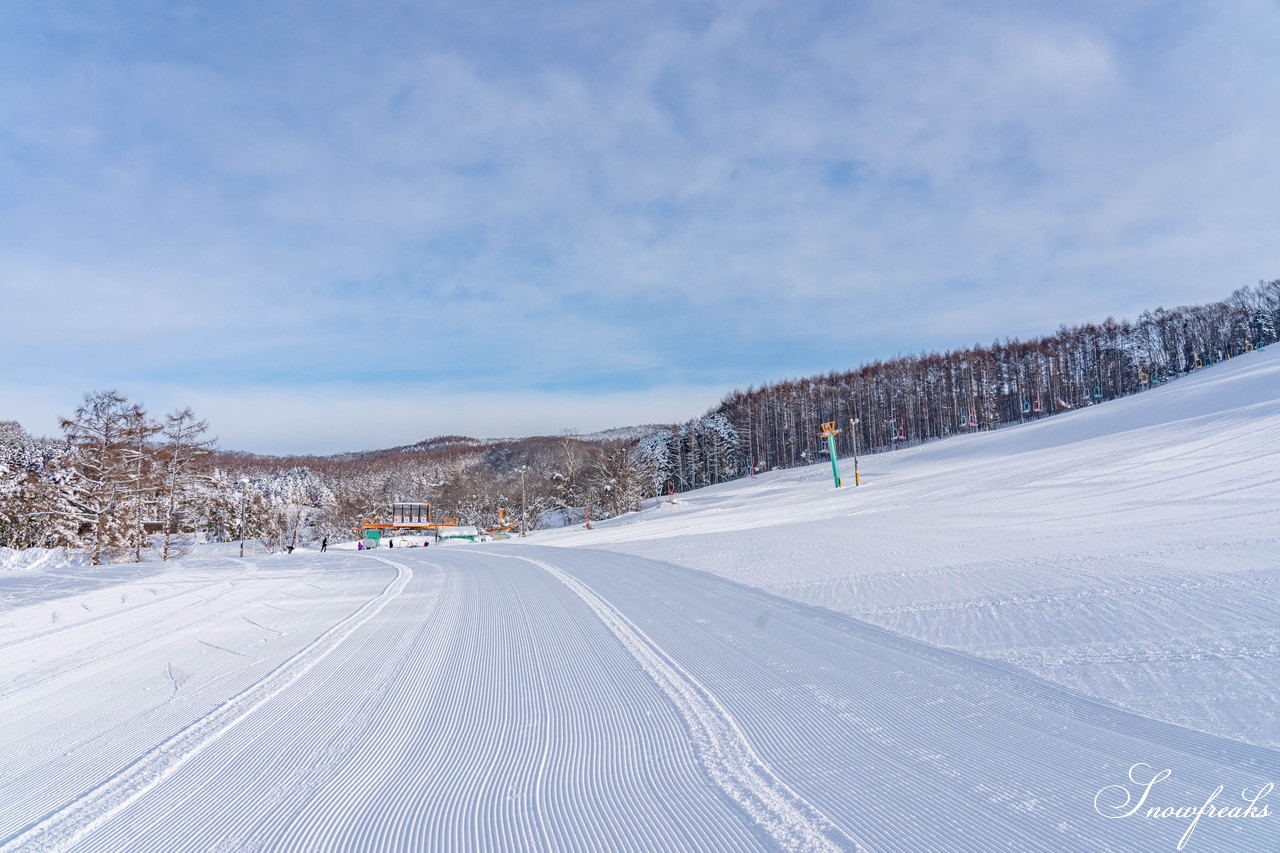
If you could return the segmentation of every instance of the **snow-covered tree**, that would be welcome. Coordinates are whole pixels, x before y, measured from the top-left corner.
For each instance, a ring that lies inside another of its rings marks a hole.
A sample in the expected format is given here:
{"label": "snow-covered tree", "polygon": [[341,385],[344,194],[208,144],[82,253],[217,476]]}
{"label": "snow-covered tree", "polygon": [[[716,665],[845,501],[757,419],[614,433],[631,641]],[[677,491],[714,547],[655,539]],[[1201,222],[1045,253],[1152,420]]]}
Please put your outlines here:
{"label": "snow-covered tree", "polygon": [[589,477],[589,486],[592,505],[601,510],[601,517],[608,518],[639,509],[647,484],[646,472],[633,450],[624,444],[606,450],[597,462]]}
{"label": "snow-covered tree", "polygon": [[197,420],[190,407],[166,416],[162,427],[163,445],[159,448],[157,461],[161,476],[159,496],[162,533],[161,560],[167,560],[171,553],[172,536],[190,514],[197,484],[196,465],[202,457],[208,455],[214,440],[205,438],[208,428],[207,421]]}
{"label": "snow-covered tree", "polygon": [[143,499],[145,439],[145,413],[140,405],[132,403],[117,390],[88,393],[72,418],[65,418],[60,422],[68,445],[74,452],[74,466],[63,493],[71,513],[78,521],[78,539],[89,551],[92,564],[97,565],[124,549],[138,544],[141,536],[139,502]]}
{"label": "snow-covered tree", "polygon": [[151,442],[152,437],[160,431],[160,425],[148,417],[141,405],[136,405],[128,412],[126,424],[128,462],[125,501],[130,522],[126,529],[128,547],[132,548],[134,560],[140,563],[142,559],[142,549],[148,545],[147,524],[154,519],[158,510],[157,501],[158,474],[155,464],[155,449]]}
{"label": "snow-covered tree", "polygon": [[20,549],[30,547],[52,547],[75,544],[79,525],[69,512],[62,495],[64,486],[71,475],[71,455],[63,444],[33,438],[14,421],[0,422],[0,545]]}
{"label": "snow-covered tree", "polygon": [[676,479],[674,458],[676,439],[675,433],[669,429],[663,429],[642,437],[638,442],[635,451],[637,463],[641,470],[646,489],[656,500],[665,492],[668,482],[674,483]]}
{"label": "snow-covered tree", "polygon": [[327,508],[335,503],[334,495],[321,478],[305,467],[299,467],[271,476],[255,483],[264,493],[270,510],[266,538],[269,547],[295,547],[303,540],[315,538],[309,535]]}

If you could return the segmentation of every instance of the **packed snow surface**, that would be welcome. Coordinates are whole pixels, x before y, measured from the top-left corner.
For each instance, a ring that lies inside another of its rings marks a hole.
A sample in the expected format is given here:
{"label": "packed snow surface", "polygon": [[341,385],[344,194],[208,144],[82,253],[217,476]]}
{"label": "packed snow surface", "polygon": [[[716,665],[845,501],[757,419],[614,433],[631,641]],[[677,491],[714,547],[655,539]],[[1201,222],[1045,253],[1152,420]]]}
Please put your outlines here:
{"label": "packed snow surface", "polygon": [[[5,851],[344,850],[1170,850],[1189,822],[1106,819],[1092,805],[1097,792],[1123,782],[1138,762],[1175,771],[1152,795],[1165,805],[1199,804],[1220,783],[1234,802],[1280,772],[1277,752],[1138,717],[1042,681],[1015,668],[932,647],[847,618],[698,572],[633,556],[549,548],[449,546],[431,549],[200,561],[16,608],[0,630],[4,670],[0,825]],[[1225,819],[1195,828],[1199,850],[1267,850],[1280,840],[1274,819]]]}
{"label": "packed snow surface", "polygon": [[[177,562],[90,568],[63,554],[6,558],[0,580],[0,851],[679,851],[806,850],[927,851],[1280,851],[1276,717],[1276,610],[1280,361],[1260,352],[1141,395],[1038,423],[862,459],[863,487],[834,490],[828,467],[779,472],[703,491],[602,524],[498,543],[240,557],[228,546],[208,546]],[[1208,801],[1226,813],[1193,816]]]}
{"label": "packed snow surface", "polygon": [[542,534],[538,542],[611,549],[697,568],[804,602],[822,605],[928,643],[1000,660],[1151,717],[1270,747],[1280,747],[1280,353],[1274,348],[1221,363],[1145,393],[999,431],[976,434],[860,459],[862,486],[853,487],[853,459],[839,460],[845,487],[835,491],[829,463],[777,472],[677,496],[677,504],[649,501],[645,510],[583,530]]}

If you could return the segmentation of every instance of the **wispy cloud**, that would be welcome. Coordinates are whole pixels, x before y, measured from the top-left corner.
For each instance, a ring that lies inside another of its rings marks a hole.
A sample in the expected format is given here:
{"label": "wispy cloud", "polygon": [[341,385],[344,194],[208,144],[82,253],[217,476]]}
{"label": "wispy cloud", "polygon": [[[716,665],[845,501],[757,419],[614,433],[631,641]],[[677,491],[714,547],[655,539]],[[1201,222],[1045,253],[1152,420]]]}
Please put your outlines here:
{"label": "wispy cloud", "polygon": [[[657,419],[604,403],[610,391],[685,405],[669,417],[696,415],[729,388],[926,348],[955,346],[1219,295],[1275,274],[1280,173],[1270,167],[1280,119],[1271,71],[1280,13],[1271,2],[1177,4],[717,3],[406,4],[394,2],[192,6],[156,2],[31,4],[12,12],[0,45],[0,284],[7,320],[0,356],[21,369],[0,383],[8,399],[76,401],[88,387],[163,387],[215,406],[249,392],[276,403],[217,427],[228,446],[277,449],[275,435],[298,435],[316,395],[363,383],[409,399],[474,401],[475,389],[520,391],[487,433],[533,428],[519,413],[599,400],[603,417],[581,421]],[[351,413],[331,446],[372,446],[386,430]],[[423,431],[466,432],[461,418]]]}

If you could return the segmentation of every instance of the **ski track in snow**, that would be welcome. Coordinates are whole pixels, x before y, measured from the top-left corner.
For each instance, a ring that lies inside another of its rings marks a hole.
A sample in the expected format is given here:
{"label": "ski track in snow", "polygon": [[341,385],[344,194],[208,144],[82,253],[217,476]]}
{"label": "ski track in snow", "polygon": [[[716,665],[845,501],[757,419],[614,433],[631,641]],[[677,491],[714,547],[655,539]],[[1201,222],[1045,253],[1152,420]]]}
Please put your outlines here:
{"label": "ski track in snow", "polygon": [[[628,617],[722,702],[765,760],[794,790],[872,849],[913,853],[924,850],[1122,851],[1171,849],[1184,827],[1159,826],[1103,820],[1081,803],[1083,793],[1097,791],[1130,755],[1171,767],[1181,786],[1176,796],[1192,801],[1223,781],[1228,789],[1259,786],[1280,774],[1280,754],[1203,735],[1138,717],[1031,677],[1013,667],[931,647],[840,616],[675,567],[585,550],[578,560],[550,557],[611,601],[628,602]],[[1252,826],[1214,826],[1213,837],[1201,827],[1194,849],[1265,853],[1280,849],[1280,828],[1261,821]]]}
{"label": "ski track in snow", "polygon": [[290,686],[326,657],[357,629],[380,611],[405,588],[414,573],[406,565],[382,559],[397,570],[397,576],[380,594],[253,685],[156,747],[120,773],[18,835],[0,847],[0,853],[55,853],[69,849],[79,838],[104,822],[159,784],[214,743],[259,708]]}
{"label": "ski track in snow", "polygon": [[690,730],[706,772],[724,792],[767,832],[782,851],[833,851],[843,849],[866,851],[854,839],[782,782],[758,756],[731,715],[708,690],[620,612],[584,584],[550,563],[530,558],[519,558],[548,572],[584,601],[680,710]]}
{"label": "ski track in snow", "polygon": [[[88,820],[64,816],[67,825],[81,827],[75,851],[170,853],[175,850],[390,851],[446,850],[505,851],[755,851],[774,848],[705,778],[678,712],[586,605],[555,578],[525,563],[494,559],[472,566],[472,554],[445,551],[442,566],[422,551],[394,555],[416,569],[410,586],[348,640],[257,709],[170,768],[164,778],[87,830]],[[69,765],[60,752],[0,768],[24,787],[73,774],[93,780],[101,760]],[[322,559],[334,594],[370,572],[371,556],[336,553]],[[191,682],[164,661],[171,647],[149,651],[162,701],[187,693]],[[84,753],[119,751],[89,733],[96,722],[81,719],[68,736]],[[60,703],[47,705],[55,721],[79,717],[74,705],[94,708],[96,696],[58,694]],[[30,807],[0,801],[0,819],[39,822]],[[247,628],[233,601],[225,619],[242,637]],[[148,713],[123,724],[146,731]],[[109,674],[134,664],[108,660]],[[271,588],[260,578],[243,586]]]}
{"label": "ski track in snow", "polygon": [[[882,853],[956,852],[1171,851],[1185,827],[1172,823],[1109,821],[1092,812],[1091,797],[1139,760],[1174,769],[1161,804],[1200,801],[1218,783],[1237,791],[1280,775],[1278,754],[1143,719],[1040,681],[1013,667],[929,647],[855,620],[672,565],[604,552],[499,543],[398,553],[395,583],[373,555],[337,554],[284,563],[241,584],[239,595],[206,605],[223,616],[231,649],[267,632],[242,619],[245,605],[287,593],[278,580],[291,572],[299,583],[322,565],[327,592],[289,629],[292,636],[320,637],[274,653],[283,661],[192,722],[146,738],[166,721],[126,695],[103,721],[101,687],[30,696],[27,717],[43,714],[64,734],[58,750],[31,757],[0,749],[11,792],[73,777],[57,805],[0,800],[0,817],[15,829],[3,852],[72,849],[81,853],[224,851],[311,853],[722,851],[867,849]],[[180,656],[201,637],[183,634],[184,640],[102,661],[94,686],[140,669],[154,674],[155,701],[165,708],[192,702],[207,664],[255,673],[255,663],[219,652]],[[1280,824],[1264,821],[1202,824],[1189,851],[1271,853],[1280,846]],[[337,617],[327,604],[358,583],[365,592]],[[113,741],[123,728],[139,730],[138,750],[125,754]],[[65,646],[71,658],[87,653],[75,643]]]}

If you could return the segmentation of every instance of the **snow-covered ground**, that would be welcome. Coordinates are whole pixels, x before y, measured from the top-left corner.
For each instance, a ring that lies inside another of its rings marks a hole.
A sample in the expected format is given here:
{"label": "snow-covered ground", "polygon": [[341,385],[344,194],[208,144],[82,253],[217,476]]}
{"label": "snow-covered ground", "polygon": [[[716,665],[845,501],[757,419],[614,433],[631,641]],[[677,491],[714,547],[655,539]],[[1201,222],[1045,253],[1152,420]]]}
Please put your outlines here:
{"label": "snow-covered ground", "polygon": [[[1125,788],[1135,796],[1157,768],[1172,770],[1148,798],[1159,807],[1199,806],[1218,784],[1226,787],[1218,804],[1238,807],[1280,774],[1280,753],[1135,716],[1043,681],[1010,666],[935,648],[826,611],[687,569],[624,554],[506,544],[363,552],[305,553],[250,560],[204,558],[117,575],[109,586],[85,576],[83,588],[8,611],[0,630],[0,851],[302,851],[753,850],[987,851],[1172,850],[1191,820],[1118,818]],[[1193,851],[1273,851],[1280,842],[1280,820],[1242,817],[1203,821],[1193,832]]]}
{"label": "snow-covered ground", "polygon": [[[1034,424],[864,459],[862,488],[831,489],[829,467],[781,472],[708,490],[585,530],[572,528],[499,543],[237,557],[234,549],[210,545],[177,562],[101,567],[77,566],[73,555],[6,557],[16,568],[0,575],[0,853],[39,851],[867,850],[872,851],[1175,851],[1280,851],[1276,717],[1280,357],[1260,352],[1139,396]],[[1213,805],[1236,813],[1191,817],[1221,785]]]}
{"label": "snow-covered ground", "polygon": [[[1024,425],[860,459],[863,485],[835,491],[828,462],[705,489],[586,530],[539,534],[539,543],[604,548],[702,569],[785,596],[834,609],[928,643],[1015,664],[1062,684],[1149,716],[1257,744],[1280,746],[1280,347],[1225,362],[1142,394]],[[852,459],[843,459],[842,478],[852,484]]]}

